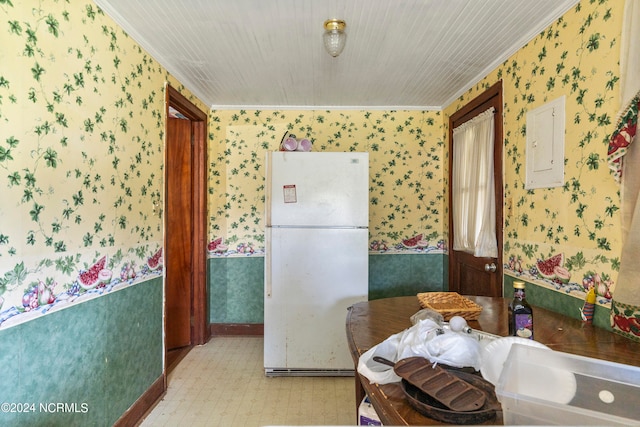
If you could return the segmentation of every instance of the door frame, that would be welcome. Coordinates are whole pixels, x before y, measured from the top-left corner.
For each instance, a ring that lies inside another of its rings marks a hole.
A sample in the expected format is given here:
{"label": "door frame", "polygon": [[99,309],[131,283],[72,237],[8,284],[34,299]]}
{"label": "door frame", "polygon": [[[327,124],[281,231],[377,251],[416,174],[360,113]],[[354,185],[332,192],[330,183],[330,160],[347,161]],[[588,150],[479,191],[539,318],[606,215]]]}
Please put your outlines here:
{"label": "door frame", "polygon": [[[201,345],[207,342],[210,336],[208,325],[208,308],[206,267],[207,225],[207,115],[168,83],[165,86],[165,115],[167,119],[165,123],[165,136],[169,122],[169,107],[171,106],[191,121],[191,126],[193,142],[192,155],[192,220],[193,232],[191,286],[191,345]],[[165,150],[165,167],[169,167],[170,163]],[[163,342],[164,350],[166,356],[166,342]],[[163,325],[164,333],[166,333],[166,325]],[[163,308],[166,312],[166,301]]]}
{"label": "door frame", "polygon": [[454,232],[453,227],[452,191],[453,173],[453,129],[481,113],[487,109],[489,103],[495,108],[494,133],[494,165],[501,165],[498,172],[494,166],[496,218],[496,233],[498,253],[495,273],[497,277],[499,296],[503,295],[504,280],[503,273],[503,231],[504,227],[503,220],[503,206],[504,202],[503,177],[503,105],[502,80],[500,80],[469,102],[449,117],[449,127],[448,131],[449,143],[448,206],[449,210],[449,223],[448,227],[449,237],[448,291],[461,292],[460,282],[455,271],[456,263],[456,255],[453,249]]}

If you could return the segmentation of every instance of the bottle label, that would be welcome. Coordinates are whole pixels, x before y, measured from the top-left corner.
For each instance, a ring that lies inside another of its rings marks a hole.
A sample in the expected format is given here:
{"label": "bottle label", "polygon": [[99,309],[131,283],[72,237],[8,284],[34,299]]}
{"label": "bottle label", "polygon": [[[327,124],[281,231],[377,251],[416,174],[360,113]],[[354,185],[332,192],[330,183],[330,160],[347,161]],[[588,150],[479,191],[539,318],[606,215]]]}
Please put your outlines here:
{"label": "bottle label", "polygon": [[514,317],[515,335],[521,337],[526,338],[533,339],[533,328],[532,315],[529,313],[525,314],[515,314]]}

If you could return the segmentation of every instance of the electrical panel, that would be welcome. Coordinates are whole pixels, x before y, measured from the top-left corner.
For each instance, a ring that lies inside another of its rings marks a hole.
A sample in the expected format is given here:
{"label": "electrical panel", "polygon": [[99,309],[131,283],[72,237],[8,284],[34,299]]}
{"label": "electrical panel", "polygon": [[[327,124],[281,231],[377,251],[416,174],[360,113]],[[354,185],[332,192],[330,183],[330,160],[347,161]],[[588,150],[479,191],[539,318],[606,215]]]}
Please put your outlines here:
{"label": "electrical panel", "polygon": [[565,123],[565,95],[526,113],[526,174],[525,189],[557,187],[564,185],[564,145]]}

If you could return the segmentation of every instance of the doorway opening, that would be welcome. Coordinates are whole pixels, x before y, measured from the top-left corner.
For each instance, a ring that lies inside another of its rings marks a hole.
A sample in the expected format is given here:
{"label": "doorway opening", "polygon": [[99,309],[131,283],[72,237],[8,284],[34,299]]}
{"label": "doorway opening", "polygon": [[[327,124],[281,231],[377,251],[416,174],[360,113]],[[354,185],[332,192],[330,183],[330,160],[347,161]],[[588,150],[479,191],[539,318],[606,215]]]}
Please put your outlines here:
{"label": "doorway opening", "polygon": [[[449,118],[449,220],[449,290],[465,295],[493,296],[497,297],[503,295],[503,270],[502,266],[503,252],[503,142],[503,117],[502,80],[498,82],[464,106]],[[496,258],[484,257],[476,257],[472,254],[466,252],[453,249],[454,235],[454,224],[452,200],[452,188],[454,169],[458,168],[453,159],[453,130],[484,112],[494,107],[494,143],[493,160],[494,168],[493,172],[495,195],[495,225],[498,254]]]}
{"label": "doorway opening", "polygon": [[165,176],[165,199],[164,216],[165,238],[165,304],[164,308],[165,384],[166,390],[166,374],[188,351],[192,346],[206,343],[209,337],[208,326],[208,302],[206,284],[207,199],[207,115],[167,83],[165,94],[166,115]]}

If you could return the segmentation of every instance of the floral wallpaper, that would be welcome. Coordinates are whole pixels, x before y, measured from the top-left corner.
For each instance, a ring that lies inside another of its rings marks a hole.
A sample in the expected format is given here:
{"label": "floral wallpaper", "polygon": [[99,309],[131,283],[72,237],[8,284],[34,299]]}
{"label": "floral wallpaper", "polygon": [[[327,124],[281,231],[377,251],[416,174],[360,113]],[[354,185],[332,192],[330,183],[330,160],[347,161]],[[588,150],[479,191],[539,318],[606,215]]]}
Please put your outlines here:
{"label": "floral wallpaper", "polygon": [[287,131],[298,139],[308,138],[312,143],[312,151],[355,151],[370,152],[370,251],[389,253],[407,252],[424,253],[443,252],[444,179],[443,174],[444,132],[441,112],[435,111],[321,111],[315,110],[293,111],[242,110],[238,111],[212,111],[210,118],[211,145],[210,150],[209,249],[212,256],[232,256],[264,253],[264,160],[266,151],[278,150],[282,139]]}
{"label": "floral wallpaper", "polygon": [[[622,3],[608,0],[583,1],[550,26],[443,111],[211,111],[210,244],[211,257],[260,253],[263,245],[263,151],[277,149],[283,134],[288,131],[300,138],[310,138],[316,151],[369,151],[371,159],[370,251],[386,253],[446,251],[448,223],[447,175],[448,117],[500,79],[503,83],[504,111],[504,201],[512,206],[511,213],[504,217],[504,274],[523,278],[538,285],[580,298],[592,287],[597,291],[599,304],[608,306],[614,291],[620,256],[619,188],[609,171],[606,162],[607,141],[614,127],[618,107],[618,64]],[[565,148],[565,182],[562,187],[530,190],[524,188],[526,168],[526,112],[564,95],[566,99]]]}
{"label": "floral wallpaper", "polygon": [[[614,291],[621,253],[619,187],[607,167],[607,150],[608,138],[614,129],[619,105],[619,43],[624,2],[609,0],[583,1],[540,34],[444,111],[447,117],[498,80],[503,81],[504,117],[504,197],[512,206],[511,216],[505,209],[504,230],[504,264],[506,274],[524,278],[538,285],[583,298],[587,289],[595,288],[599,303],[608,305]],[[525,190],[526,156],[526,112],[566,95],[565,163],[564,186],[556,188]]]}
{"label": "floral wallpaper", "polygon": [[0,208],[0,328],[8,327],[50,311],[59,309],[162,273],[162,231],[164,131],[165,122],[164,85],[167,80],[180,89],[175,80],[90,1],[27,1],[20,2],[0,1],[0,28],[4,44],[0,52],[0,162],[0,186],[4,197]]}
{"label": "floral wallpaper", "polygon": [[[588,0],[577,5],[443,111],[397,111],[255,110],[209,111],[209,250],[211,257],[259,255],[264,246],[264,152],[278,149],[285,131],[310,140],[314,151],[368,151],[370,155],[370,251],[376,253],[446,253],[448,152],[448,116],[500,79],[504,88],[504,196],[514,206],[504,225],[506,274],[582,298],[587,288],[596,287],[601,305],[607,305],[615,286],[621,247],[619,231],[619,189],[606,165],[607,140],[615,125],[618,102],[618,46],[623,3],[612,0]],[[162,273],[162,209],[163,203],[164,85],[168,81],[206,112],[206,108],[90,1],[29,1],[21,2],[0,1],[1,26],[5,43],[0,53],[0,83],[0,184],[4,196],[0,211],[0,329],[33,317]],[[560,188],[525,190],[526,112],[562,95],[566,95],[565,185]]]}

